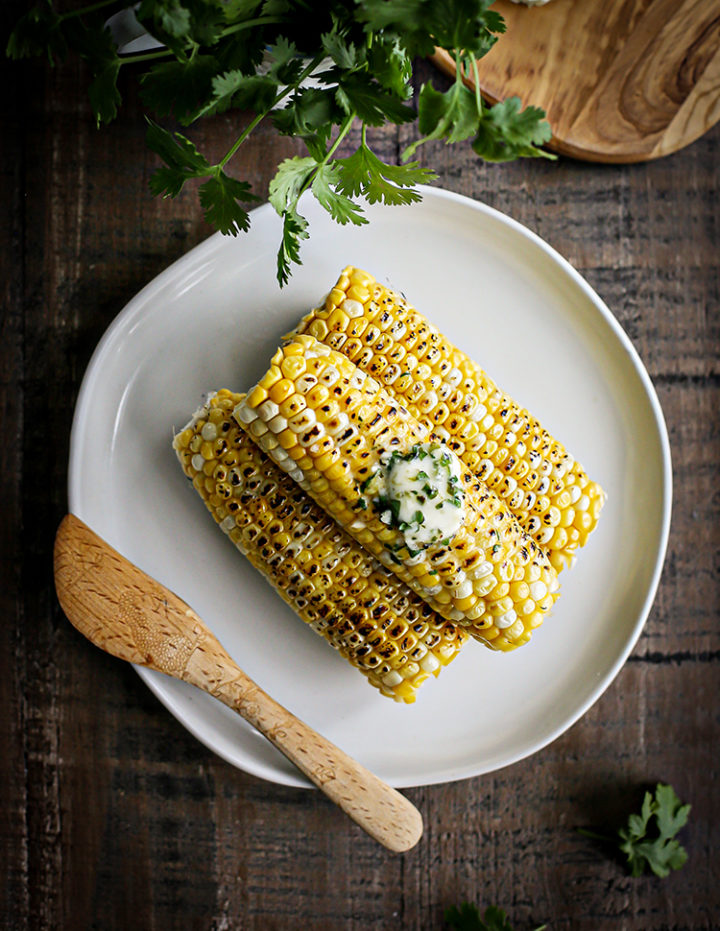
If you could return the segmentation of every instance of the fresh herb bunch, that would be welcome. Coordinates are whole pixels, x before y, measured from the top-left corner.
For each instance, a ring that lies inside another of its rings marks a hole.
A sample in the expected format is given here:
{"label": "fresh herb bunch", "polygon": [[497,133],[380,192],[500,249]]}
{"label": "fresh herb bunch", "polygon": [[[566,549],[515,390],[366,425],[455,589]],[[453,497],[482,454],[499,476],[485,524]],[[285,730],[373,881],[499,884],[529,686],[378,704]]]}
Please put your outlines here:
{"label": "fresh herb bunch", "polygon": [[616,843],[620,851],[626,855],[628,867],[632,876],[637,877],[643,875],[647,867],[658,877],[664,878],[673,870],[679,870],[687,861],[687,853],[675,836],[686,825],[691,808],[689,804],[683,805],[672,786],[658,783],[654,792],[646,791],[640,813],[629,815],[626,826],[618,830],[616,837],[578,828],[580,834],[605,842]]}
{"label": "fresh herb bunch", "polygon": [[[284,222],[278,258],[278,281],[287,283],[292,263],[300,263],[300,242],[308,237],[308,222],[298,211],[298,199],[308,189],[339,224],[366,224],[359,197],[370,203],[409,204],[421,199],[415,185],[437,177],[411,158],[427,140],[470,141],[475,152],[488,161],[504,161],[523,156],[549,156],[537,147],[551,138],[542,110],[531,106],[521,110],[519,98],[511,98],[489,109],[463,82],[463,75],[473,74],[478,85],[476,59],[486,54],[506,28],[500,15],[489,8],[492,0],[163,0],[140,0],[134,11],[139,23],[164,47],[140,54],[119,55],[106,23],[109,16],[129,6],[121,0],[99,0],[81,9],[58,13],[50,0],[43,0],[19,21],[9,40],[6,53],[13,58],[47,55],[52,62],[74,52],[86,61],[92,73],[88,96],[99,125],[113,120],[122,101],[116,82],[122,66],[138,65],[142,100],[157,117],[172,117],[185,127],[202,117],[236,108],[253,112],[253,117],[219,162],[212,164],[187,137],[148,120],[147,144],[165,163],[151,176],[151,193],[175,198],[189,179],[201,179],[199,195],[208,223],[233,236],[249,228],[248,204],[260,200],[247,183],[228,174],[228,163],[259,123],[267,117],[281,134],[302,139],[308,154],[283,160],[269,186],[269,200]],[[412,60],[431,54],[437,46],[451,52],[456,62],[455,81],[445,94],[425,84],[412,107]],[[386,164],[371,150],[367,128],[412,122],[417,118],[420,137],[403,152],[401,165]],[[361,123],[360,146],[347,158],[334,157],[342,141],[355,122]]]}
{"label": "fresh herb bunch", "polygon": [[[463,902],[460,907],[454,906],[445,910],[444,919],[447,925],[454,931],[513,931],[507,914],[501,909],[496,906],[488,906],[481,917],[479,909],[471,903]],[[547,926],[543,925],[536,928],[535,931],[543,931]]]}

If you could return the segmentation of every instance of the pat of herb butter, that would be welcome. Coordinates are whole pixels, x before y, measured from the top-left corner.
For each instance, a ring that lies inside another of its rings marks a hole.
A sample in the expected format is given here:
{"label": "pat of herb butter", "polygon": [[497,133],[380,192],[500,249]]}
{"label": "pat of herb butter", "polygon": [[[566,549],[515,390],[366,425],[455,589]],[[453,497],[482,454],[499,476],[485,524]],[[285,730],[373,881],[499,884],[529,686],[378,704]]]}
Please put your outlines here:
{"label": "pat of herb butter", "polygon": [[382,522],[401,531],[411,556],[432,545],[449,543],[463,523],[465,494],[461,482],[461,464],[453,452],[437,443],[415,444],[405,453],[399,451],[387,452],[380,457],[381,466],[361,488]]}

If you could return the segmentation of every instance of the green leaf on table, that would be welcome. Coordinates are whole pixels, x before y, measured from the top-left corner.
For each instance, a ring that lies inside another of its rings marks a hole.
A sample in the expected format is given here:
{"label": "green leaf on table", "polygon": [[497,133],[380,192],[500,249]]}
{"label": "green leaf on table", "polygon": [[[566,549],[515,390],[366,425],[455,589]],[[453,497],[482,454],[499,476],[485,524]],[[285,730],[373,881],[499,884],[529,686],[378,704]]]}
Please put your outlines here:
{"label": "green leaf on table", "polygon": [[315,197],[324,209],[328,211],[334,220],[345,226],[349,221],[355,225],[362,225],[368,222],[362,214],[362,208],[336,189],[340,177],[341,169],[337,163],[329,163],[319,167],[312,182],[311,189]]}
{"label": "green leaf on table", "polygon": [[665,877],[673,870],[681,869],[687,859],[687,854],[675,836],[687,822],[691,806],[682,804],[671,786],[658,783],[654,795],[649,791],[645,793],[640,814],[629,815],[627,826],[619,831],[621,851],[626,854],[632,877],[642,875],[648,866],[656,876]]}
{"label": "green leaf on table", "polygon": [[340,171],[337,189],[340,193],[350,197],[363,195],[371,204],[379,202],[389,205],[405,205],[421,200],[421,196],[414,188],[415,184],[431,182],[436,176],[431,170],[420,168],[417,162],[399,166],[382,162],[365,143],[361,145],[354,154],[345,158],[337,159],[335,163]]}
{"label": "green leaf on table", "polygon": [[296,202],[304,186],[311,176],[318,164],[314,158],[294,156],[281,162],[275,175],[269,185],[269,201],[279,215],[283,215],[289,207]]}
{"label": "green leaf on table", "polygon": [[204,210],[206,221],[225,234],[237,236],[239,232],[247,231],[250,225],[249,212],[240,204],[260,200],[251,191],[248,183],[239,181],[227,175],[222,171],[218,171],[199,187],[199,198]]}
{"label": "green leaf on table", "polygon": [[[503,910],[495,906],[488,906],[482,916],[475,905],[465,902],[459,907],[453,906],[445,910],[444,919],[446,923],[452,931],[513,931],[507,915]],[[534,930],[541,931],[547,926],[543,925]]]}
{"label": "green leaf on table", "polygon": [[536,147],[549,141],[551,137],[551,129],[542,110],[531,105],[522,110],[519,97],[512,97],[484,111],[473,146],[474,151],[487,161],[499,162],[512,160],[519,157],[542,157],[554,159],[554,155]]}

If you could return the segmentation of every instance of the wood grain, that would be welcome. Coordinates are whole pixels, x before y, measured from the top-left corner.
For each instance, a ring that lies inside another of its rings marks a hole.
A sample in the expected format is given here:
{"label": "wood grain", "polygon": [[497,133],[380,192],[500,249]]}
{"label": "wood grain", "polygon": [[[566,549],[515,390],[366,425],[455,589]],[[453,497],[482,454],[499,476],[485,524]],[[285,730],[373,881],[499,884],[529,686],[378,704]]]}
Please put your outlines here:
{"label": "wood grain", "polygon": [[406,852],[417,843],[423,833],[422,817],[407,799],[309,727],[259,688],[234,662],[196,613],[180,598],[116,552],[75,515],[65,515],[57,533],[54,548],[54,574],[57,596],[67,617],[84,636],[101,649],[125,661],[151,668],[202,689],[247,720],[371,837],[395,853]]}
{"label": "wood grain", "polygon": [[[480,90],[492,102],[518,95],[524,104],[543,107],[553,129],[552,150],[589,161],[630,163],[665,156],[695,141],[720,119],[720,5],[714,0],[608,0],[598,3],[558,0],[539,8],[521,7],[506,0],[499,0],[493,7],[505,17],[508,33],[478,64]],[[456,64],[442,49],[434,56],[438,66],[452,75]],[[470,75],[467,85],[475,86]]]}
{"label": "wood grain", "polygon": [[[97,341],[120,309],[144,284],[208,234],[192,190],[173,201],[152,200],[146,187],[155,159],[146,152],[140,105],[127,75],[120,82],[126,108],[112,126],[97,132],[86,101],[87,76],[81,66],[16,66],[3,61],[1,194],[8,221],[0,226],[3,308],[0,318],[1,562],[0,735],[0,857],[5,868],[0,886],[0,924],[11,929],[279,931],[430,931],[442,928],[443,909],[464,900],[504,907],[518,931],[547,922],[552,931],[703,931],[720,928],[720,807],[718,689],[720,666],[720,232],[720,126],[670,158],[621,167],[568,161],[483,165],[466,146],[425,145],[419,158],[439,173],[439,185],[493,205],[533,229],[572,262],[600,294],[629,334],[656,384],[670,432],[674,469],[674,514],[666,565],[652,612],[630,660],[596,705],[565,735],[529,759],[485,777],[407,792],[424,814],[426,829],[422,843],[403,857],[390,854],[341,816],[321,793],[263,783],[216,758],[169,715],[130,668],[92,647],[63,617],[52,586],[53,532],[66,512],[68,438],[79,382]],[[578,825],[613,829],[640,800],[646,785],[669,781],[694,808],[682,839],[690,855],[686,868],[665,880],[628,878],[620,861],[574,830]],[[302,149],[262,128],[234,168],[263,194],[277,160]],[[222,153],[235,129],[236,116],[225,114],[187,132],[201,146]],[[415,138],[415,126],[371,132],[372,147],[390,159]],[[418,63],[416,81],[446,82],[431,64]],[[8,26],[27,6],[14,0],[0,8]],[[342,153],[349,154],[358,138],[351,135]]]}

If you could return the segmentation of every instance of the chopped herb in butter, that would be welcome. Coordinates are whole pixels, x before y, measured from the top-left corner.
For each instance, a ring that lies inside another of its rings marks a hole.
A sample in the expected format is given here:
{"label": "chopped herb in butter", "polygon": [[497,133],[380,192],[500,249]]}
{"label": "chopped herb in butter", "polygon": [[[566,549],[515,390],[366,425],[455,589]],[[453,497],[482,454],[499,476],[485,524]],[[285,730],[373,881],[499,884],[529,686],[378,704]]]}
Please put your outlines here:
{"label": "chopped herb in butter", "polygon": [[393,451],[381,455],[381,467],[361,487],[361,491],[379,515],[382,522],[401,531],[411,556],[434,544],[450,542],[463,523],[465,494],[460,480],[461,472],[460,462],[451,450],[437,443],[415,444],[408,452]]}

